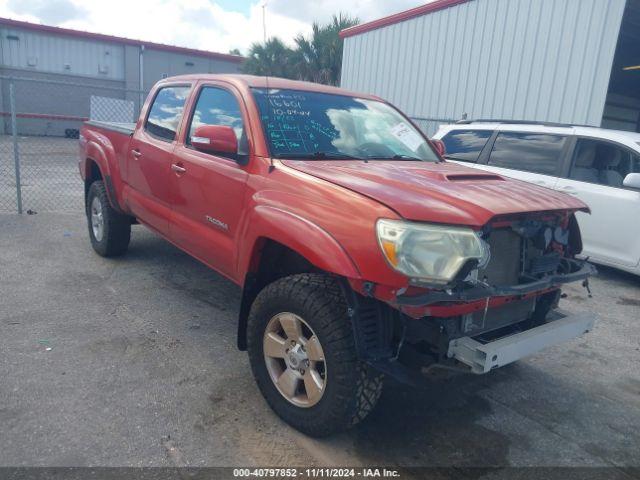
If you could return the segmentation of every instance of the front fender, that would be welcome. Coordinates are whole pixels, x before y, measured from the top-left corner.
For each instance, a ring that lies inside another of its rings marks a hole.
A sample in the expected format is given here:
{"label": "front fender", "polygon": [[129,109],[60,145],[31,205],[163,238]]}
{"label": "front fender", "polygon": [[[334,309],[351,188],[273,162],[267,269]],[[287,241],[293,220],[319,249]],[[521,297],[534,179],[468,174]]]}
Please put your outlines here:
{"label": "front fender", "polygon": [[294,213],[276,207],[260,205],[254,209],[247,223],[249,232],[242,236],[244,240],[239,258],[239,271],[243,276],[254,270],[256,265],[256,256],[262,241],[268,239],[279,243],[298,253],[319,269],[348,278],[357,279],[361,277],[359,270],[348,254],[334,237],[321,227],[306,219]]}
{"label": "front fender", "polygon": [[303,257],[318,269],[350,279],[361,279],[361,274],[348,254],[331,234],[316,224],[291,212],[276,207],[260,205],[254,208],[245,223],[245,228],[240,236],[241,241],[238,267],[240,282],[243,287],[243,292],[239,316],[237,341],[239,350],[246,350],[246,329],[250,306],[258,292],[255,283],[262,253],[262,248],[266,241],[274,241],[285,246]]}

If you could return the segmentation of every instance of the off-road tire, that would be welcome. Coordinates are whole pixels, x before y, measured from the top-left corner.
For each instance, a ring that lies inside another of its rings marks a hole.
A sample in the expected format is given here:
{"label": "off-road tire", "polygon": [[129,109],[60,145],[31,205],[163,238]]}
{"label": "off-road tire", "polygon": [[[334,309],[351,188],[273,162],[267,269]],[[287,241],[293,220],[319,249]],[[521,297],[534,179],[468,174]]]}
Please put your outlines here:
{"label": "off-road tire", "polygon": [[[348,429],[363,420],[374,408],[382,391],[383,375],[358,359],[351,322],[347,314],[347,306],[342,292],[336,280],[327,275],[317,274],[300,274],[283,278],[269,285],[261,291],[252,305],[247,325],[247,339],[249,358],[254,377],[261,392],[272,409],[287,423],[305,434],[316,437],[324,436]],[[269,320],[281,312],[293,313],[303,319],[315,333],[323,348],[327,374],[325,390],[321,399],[313,406],[306,408],[293,405],[277,389],[268,372],[263,351],[263,337]]]}
{"label": "off-road tire", "polygon": [[[86,200],[86,213],[90,240],[93,248],[99,255],[106,257],[112,257],[124,254],[127,250],[129,245],[131,232],[131,217],[118,212],[112,207],[107,195],[105,184],[101,181],[96,181],[90,185]],[[92,226],[91,213],[91,206],[93,201],[97,196],[102,207],[103,221],[103,233],[101,239],[97,239]]]}

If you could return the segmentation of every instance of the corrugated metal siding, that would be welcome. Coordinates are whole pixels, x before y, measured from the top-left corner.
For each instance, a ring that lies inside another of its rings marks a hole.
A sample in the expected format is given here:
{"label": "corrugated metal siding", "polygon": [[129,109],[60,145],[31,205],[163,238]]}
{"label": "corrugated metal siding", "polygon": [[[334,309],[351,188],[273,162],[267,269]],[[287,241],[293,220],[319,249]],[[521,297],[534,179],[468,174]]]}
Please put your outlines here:
{"label": "corrugated metal siding", "polygon": [[431,136],[435,134],[441,125],[455,123],[454,119],[426,119],[417,117],[413,117],[412,119],[416,126],[429,136]]}
{"label": "corrugated metal siding", "polygon": [[474,0],[460,5],[351,37],[345,39],[341,86],[349,89],[376,94],[389,100],[413,117],[420,117],[430,130],[437,119],[460,119],[465,112],[471,118],[538,120],[595,125],[601,123],[613,59],[626,0]]}
{"label": "corrugated metal siding", "polygon": [[[22,29],[3,27],[0,30],[0,45],[2,53],[2,64],[6,67],[53,73],[88,76],[113,80],[124,80],[124,49],[122,45],[37,33]],[[69,68],[64,68],[67,63]]]}
{"label": "corrugated metal siding", "polygon": [[170,76],[198,73],[238,73],[239,67],[237,63],[216,59],[211,59],[199,56],[168,52],[149,48],[144,52],[144,75],[145,89],[149,90],[153,85],[165,75]]}

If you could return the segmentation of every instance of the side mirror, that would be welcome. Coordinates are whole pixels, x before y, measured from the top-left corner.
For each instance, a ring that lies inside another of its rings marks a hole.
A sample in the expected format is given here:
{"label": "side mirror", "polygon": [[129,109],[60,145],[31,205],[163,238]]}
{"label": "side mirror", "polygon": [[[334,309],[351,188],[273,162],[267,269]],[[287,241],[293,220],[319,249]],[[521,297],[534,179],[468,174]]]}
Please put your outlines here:
{"label": "side mirror", "polygon": [[626,187],[636,189],[640,189],[640,173],[631,173],[627,174],[623,181],[623,186]]}
{"label": "side mirror", "polygon": [[446,150],[444,142],[442,140],[432,139],[431,138],[431,142],[440,156],[444,157]]}
{"label": "side mirror", "polygon": [[221,125],[201,125],[195,129],[195,131],[191,138],[191,145],[198,150],[206,152],[215,153],[238,154],[238,142],[235,132],[232,127]]}

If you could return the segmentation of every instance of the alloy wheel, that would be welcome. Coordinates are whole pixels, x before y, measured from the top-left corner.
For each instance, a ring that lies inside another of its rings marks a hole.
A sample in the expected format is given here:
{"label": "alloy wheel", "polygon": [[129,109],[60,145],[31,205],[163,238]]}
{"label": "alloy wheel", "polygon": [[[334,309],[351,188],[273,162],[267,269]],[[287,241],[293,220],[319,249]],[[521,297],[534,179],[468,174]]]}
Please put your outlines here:
{"label": "alloy wheel", "polygon": [[104,220],[103,209],[101,201],[99,197],[95,196],[92,200],[90,208],[91,222],[91,226],[92,230],[95,240],[99,242],[102,240],[104,233]]}
{"label": "alloy wheel", "polygon": [[326,387],[327,375],[324,353],[318,337],[308,324],[301,318],[293,313],[283,312],[272,317],[268,323],[263,338],[263,351],[268,372],[270,377],[280,394],[291,403],[299,407],[308,408],[318,403],[322,397]]}

